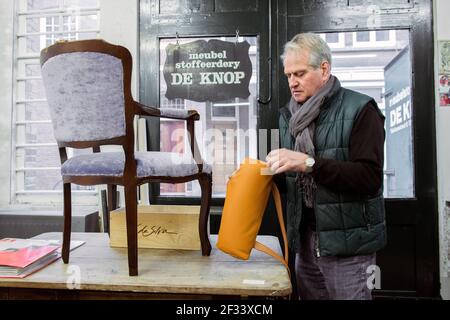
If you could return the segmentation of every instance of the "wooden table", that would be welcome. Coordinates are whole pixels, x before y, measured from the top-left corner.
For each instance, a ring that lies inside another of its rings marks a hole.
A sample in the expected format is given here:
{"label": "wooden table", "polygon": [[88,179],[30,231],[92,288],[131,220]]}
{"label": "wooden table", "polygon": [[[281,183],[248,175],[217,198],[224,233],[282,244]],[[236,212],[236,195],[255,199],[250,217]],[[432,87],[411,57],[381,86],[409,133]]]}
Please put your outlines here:
{"label": "wooden table", "polygon": [[[175,299],[250,298],[254,297],[265,298],[287,298],[292,290],[287,270],[282,264],[271,257],[257,251],[253,250],[249,260],[243,261],[223,253],[214,247],[218,236],[210,235],[213,248],[209,257],[203,257],[200,251],[149,249],[139,249],[139,277],[128,277],[128,266],[126,248],[110,248],[108,234],[104,233],[72,233],[72,240],[86,240],[85,244],[71,252],[69,264],[65,265],[60,259],[41,270],[23,279],[0,279],[0,299],[109,299]],[[258,236],[258,240],[279,253],[281,249],[277,238],[272,236]],[[45,233],[34,238],[40,239],[61,239],[61,233]]]}

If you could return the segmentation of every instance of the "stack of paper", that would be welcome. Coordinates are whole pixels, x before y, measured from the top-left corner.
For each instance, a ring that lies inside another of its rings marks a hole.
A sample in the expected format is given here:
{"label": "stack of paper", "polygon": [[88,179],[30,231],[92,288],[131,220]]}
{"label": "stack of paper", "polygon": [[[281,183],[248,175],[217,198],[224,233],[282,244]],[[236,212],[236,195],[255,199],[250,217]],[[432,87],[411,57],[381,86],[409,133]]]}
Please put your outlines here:
{"label": "stack of paper", "polygon": [[[46,266],[56,260],[61,256],[61,248],[60,241],[56,240],[44,240],[26,239],[6,238],[0,240],[0,277],[7,278],[22,278]],[[71,241],[71,248],[72,250],[85,242],[83,241]]]}

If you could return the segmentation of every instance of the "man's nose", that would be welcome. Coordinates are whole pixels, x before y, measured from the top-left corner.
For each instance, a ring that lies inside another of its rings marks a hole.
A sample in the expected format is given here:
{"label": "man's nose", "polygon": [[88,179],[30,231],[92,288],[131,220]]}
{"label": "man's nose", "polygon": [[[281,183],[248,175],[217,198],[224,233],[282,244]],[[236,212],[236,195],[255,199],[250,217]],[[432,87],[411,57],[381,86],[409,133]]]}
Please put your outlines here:
{"label": "man's nose", "polygon": [[296,87],[298,85],[298,81],[293,77],[288,79],[290,89],[291,88]]}

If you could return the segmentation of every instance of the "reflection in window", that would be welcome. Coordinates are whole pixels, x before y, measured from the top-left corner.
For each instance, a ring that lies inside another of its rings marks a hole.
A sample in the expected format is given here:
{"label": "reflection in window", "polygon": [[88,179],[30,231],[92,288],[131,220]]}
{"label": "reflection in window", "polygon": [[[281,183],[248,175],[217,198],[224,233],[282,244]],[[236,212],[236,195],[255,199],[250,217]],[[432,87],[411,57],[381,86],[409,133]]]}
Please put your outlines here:
{"label": "reflection in window", "polygon": [[163,97],[160,103],[160,107],[163,108],[186,109],[185,108],[185,103],[184,99],[180,99],[178,98],[169,100],[165,97]]}
{"label": "reflection in window", "polygon": [[[195,135],[202,155],[206,162],[213,166],[213,197],[221,197],[225,196],[227,179],[234,171],[246,156],[257,157],[257,141],[256,137],[257,117],[257,102],[256,104],[258,71],[257,37],[239,37],[238,42],[246,41],[250,44],[249,53],[252,66],[252,75],[249,86],[250,95],[248,99],[235,98],[222,101],[207,101],[201,102],[184,99],[178,99],[168,100],[165,95],[167,90],[162,68],[166,61],[166,47],[170,44],[175,44],[177,39],[160,39],[160,106],[173,108],[196,109],[200,115],[200,121],[195,122]],[[160,150],[170,152],[184,152],[188,149],[188,142],[185,138],[185,126],[184,122],[161,119],[160,126],[160,135],[161,139]],[[192,196],[196,197],[200,195],[200,188],[197,182],[175,185],[167,184],[160,184],[160,195],[181,196]],[[180,45],[200,40],[207,41],[213,39],[236,43],[236,37],[219,37],[217,38],[196,38],[178,39]]]}
{"label": "reflection in window", "polygon": [[385,30],[381,31],[376,31],[376,41],[389,41],[389,32],[388,30]]}
{"label": "reflection in window", "polygon": [[[380,30],[378,31],[365,31],[353,32],[353,37],[350,41],[354,47],[362,47],[364,48],[369,47],[373,49],[378,49],[382,47],[390,48],[394,48],[399,46],[399,42],[395,39],[398,34],[395,30]],[[402,39],[399,39],[401,43]]]}
{"label": "reflection in window", "polygon": [[338,43],[339,41],[339,34],[337,33],[327,33],[325,39],[327,42],[328,43]]}
{"label": "reflection in window", "polygon": [[356,37],[357,41],[360,42],[366,42],[370,41],[370,35],[368,31],[360,31],[362,32],[357,32]]}
{"label": "reflection in window", "polygon": [[332,48],[344,48],[345,46],[345,34],[343,33],[322,33],[318,35],[322,36],[320,37],[323,39],[327,42],[331,49]]}
{"label": "reflection in window", "polygon": [[226,118],[235,119],[236,117],[236,107],[234,106],[214,106],[213,104],[212,113],[212,118]]}
{"label": "reflection in window", "polygon": [[[332,72],[341,82],[342,86],[372,96],[386,117],[385,129],[386,133],[384,168],[384,195],[388,198],[405,198],[414,197],[414,169],[412,127],[412,114],[413,110],[411,92],[411,60],[409,50],[409,30],[381,30],[333,34],[345,38],[345,46],[340,48],[333,46],[334,42],[330,43],[333,63]],[[335,39],[337,36],[332,37],[330,33],[325,39]],[[357,51],[352,48],[358,47]]]}

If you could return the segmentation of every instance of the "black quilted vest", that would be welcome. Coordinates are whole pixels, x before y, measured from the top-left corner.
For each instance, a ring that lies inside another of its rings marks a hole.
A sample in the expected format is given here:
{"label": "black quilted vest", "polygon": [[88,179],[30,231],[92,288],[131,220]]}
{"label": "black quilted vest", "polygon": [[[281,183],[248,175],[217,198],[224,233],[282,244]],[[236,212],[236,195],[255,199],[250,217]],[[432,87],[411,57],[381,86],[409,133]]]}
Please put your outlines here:
{"label": "black quilted vest", "polygon": [[[375,194],[370,197],[346,193],[340,193],[318,184],[316,194],[315,205],[316,227],[318,238],[317,254],[321,256],[344,256],[370,254],[375,252],[384,247],[386,243],[386,228],[383,192],[382,188]],[[350,137],[354,122],[362,108],[370,101],[376,105],[375,101],[368,96],[346,89],[342,88],[321,111],[316,122],[314,142],[317,157],[345,161],[349,159],[349,147]],[[288,173],[286,177],[287,205],[286,203],[288,237],[290,247],[293,251],[298,249],[299,229],[302,212],[302,196],[295,184],[295,173]],[[294,140],[289,131],[290,111],[285,107],[280,110],[280,132],[281,144],[283,148],[293,149]]]}

